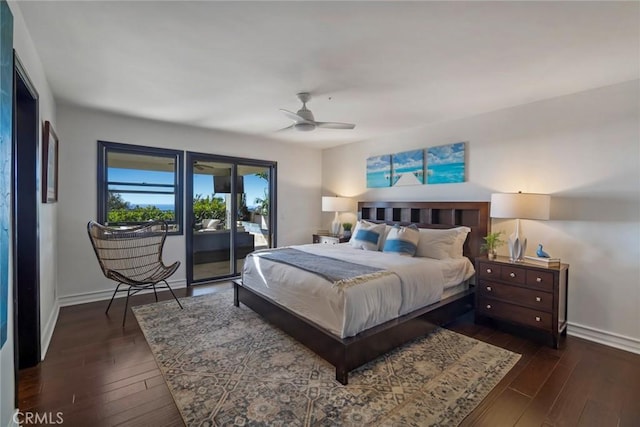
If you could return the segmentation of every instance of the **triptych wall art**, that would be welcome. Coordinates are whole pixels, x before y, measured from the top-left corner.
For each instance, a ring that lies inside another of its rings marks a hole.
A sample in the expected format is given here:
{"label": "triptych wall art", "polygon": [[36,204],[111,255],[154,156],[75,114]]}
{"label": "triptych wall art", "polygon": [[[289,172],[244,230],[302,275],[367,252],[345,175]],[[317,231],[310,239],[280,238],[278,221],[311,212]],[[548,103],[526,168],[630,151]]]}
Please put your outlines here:
{"label": "triptych wall art", "polygon": [[367,168],[366,172],[367,182],[367,188],[380,188],[394,186],[453,183],[465,182],[465,142],[451,144],[410,151],[389,155],[374,156],[367,159]]}

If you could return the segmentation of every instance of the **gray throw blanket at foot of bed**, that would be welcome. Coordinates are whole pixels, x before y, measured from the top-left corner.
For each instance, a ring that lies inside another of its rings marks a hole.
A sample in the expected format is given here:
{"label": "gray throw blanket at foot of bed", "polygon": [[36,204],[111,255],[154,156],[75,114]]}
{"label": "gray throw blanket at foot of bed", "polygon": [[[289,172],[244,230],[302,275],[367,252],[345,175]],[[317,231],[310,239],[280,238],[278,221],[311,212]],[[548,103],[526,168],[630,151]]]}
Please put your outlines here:
{"label": "gray throw blanket at foot of bed", "polygon": [[346,288],[357,284],[364,283],[372,279],[388,275],[395,274],[393,272],[379,268],[349,262],[334,258],[317,255],[291,248],[283,248],[279,249],[271,249],[255,252],[250,255],[289,265],[312,273],[320,276],[324,278],[335,286],[341,288]]}

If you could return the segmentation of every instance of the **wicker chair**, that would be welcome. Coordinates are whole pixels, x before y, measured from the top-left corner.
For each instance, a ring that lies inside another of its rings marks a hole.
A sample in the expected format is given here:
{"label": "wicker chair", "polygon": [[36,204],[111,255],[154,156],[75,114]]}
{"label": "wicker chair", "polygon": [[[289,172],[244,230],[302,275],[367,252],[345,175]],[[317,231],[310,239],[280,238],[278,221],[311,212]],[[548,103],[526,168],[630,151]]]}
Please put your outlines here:
{"label": "wicker chair", "polygon": [[106,277],[118,283],[105,313],[108,313],[116,293],[126,291],[119,289],[121,285],[127,285],[127,297],[122,325],[124,328],[128,309],[129,297],[143,290],[153,289],[156,301],[158,301],[156,287],[168,288],[182,310],[183,307],[166,280],[172,275],[180,265],[179,260],[166,267],[162,261],[162,252],[167,233],[167,223],[163,221],[154,221],[143,225],[125,229],[117,229],[106,227],[91,220],[86,227],[101,268]]}

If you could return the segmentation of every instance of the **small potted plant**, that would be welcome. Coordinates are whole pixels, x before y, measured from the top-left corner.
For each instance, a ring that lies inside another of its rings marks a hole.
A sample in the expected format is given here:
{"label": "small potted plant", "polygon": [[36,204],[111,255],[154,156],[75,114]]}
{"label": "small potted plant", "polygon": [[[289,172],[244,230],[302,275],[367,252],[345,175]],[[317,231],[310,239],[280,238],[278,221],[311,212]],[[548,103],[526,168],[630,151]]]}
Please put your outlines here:
{"label": "small potted plant", "polygon": [[351,235],[352,223],[343,223],[344,234],[343,232],[344,237],[350,237]]}
{"label": "small potted plant", "polygon": [[496,258],[496,249],[505,243],[505,241],[501,239],[502,231],[497,232],[490,232],[487,236],[483,237],[485,242],[481,246],[481,251],[487,251],[488,258],[492,260]]}

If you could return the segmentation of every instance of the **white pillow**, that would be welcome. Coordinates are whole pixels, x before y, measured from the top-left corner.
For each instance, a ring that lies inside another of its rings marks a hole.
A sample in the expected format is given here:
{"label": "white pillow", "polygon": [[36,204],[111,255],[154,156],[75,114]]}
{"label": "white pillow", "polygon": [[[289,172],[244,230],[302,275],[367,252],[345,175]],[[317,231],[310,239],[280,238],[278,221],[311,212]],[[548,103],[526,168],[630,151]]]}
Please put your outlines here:
{"label": "white pillow", "polygon": [[420,229],[420,237],[416,253],[416,256],[423,257],[427,257],[437,259],[462,258],[463,246],[467,235],[470,230],[468,227],[457,227],[450,229]]}
{"label": "white pillow", "polygon": [[397,225],[392,227],[387,236],[383,248],[383,252],[390,253],[396,253],[405,256],[414,256],[416,252],[418,242],[420,238],[420,233],[416,225],[412,225],[405,227],[401,227]]}
{"label": "white pillow", "polygon": [[355,248],[373,251],[378,251],[381,239],[381,238],[385,230],[385,224],[375,224],[364,221],[359,221],[356,226],[355,230],[350,240],[350,244]]}
{"label": "white pillow", "polygon": [[452,249],[450,253],[452,258],[464,258],[463,252],[464,248],[464,244],[466,240],[468,233],[472,230],[468,227],[465,226],[461,227],[457,227],[452,230],[458,230],[457,238],[454,244],[451,249]]}
{"label": "white pillow", "polygon": [[364,220],[358,220],[353,228],[352,234],[350,238],[349,243],[353,243],[354,239],[355,241],[355,236],[360,228],[362,224],[364,224],[370,227],[377,225],[377,224]]}
{"label": "white pillow", "polygon": [[385,243],[390,231],[393,229],[393,226],[387,225],[385,225],[385,229],[381,238],[379,245],[380,250],[383,250]]}

